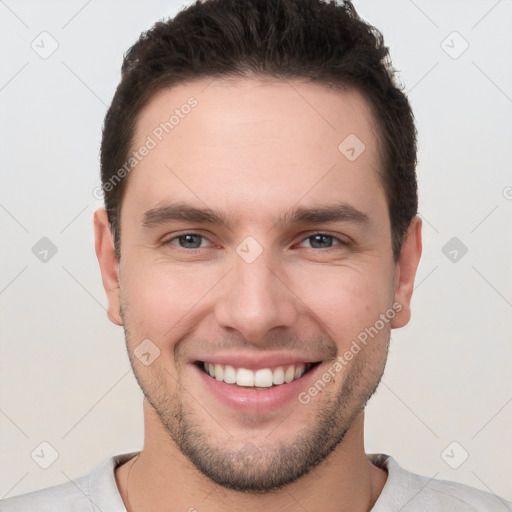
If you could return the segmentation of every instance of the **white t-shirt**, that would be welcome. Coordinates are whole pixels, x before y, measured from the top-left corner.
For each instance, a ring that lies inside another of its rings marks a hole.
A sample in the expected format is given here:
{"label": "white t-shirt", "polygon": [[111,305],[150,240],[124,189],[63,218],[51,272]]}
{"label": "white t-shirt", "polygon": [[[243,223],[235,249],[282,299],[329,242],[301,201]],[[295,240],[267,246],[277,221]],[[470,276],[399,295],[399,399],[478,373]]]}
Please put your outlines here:
{"label": "white t-shirt", "polygon": [[[494,512],[512,512],[512,503],[494,495],[459,483],[440,480],[435,480],[406,471],[390,456],[382,454],[368,454],[374,464],[388,471],[388,479],[374,507],[371,512],[473,512],[477,511]],[[114,456],[108,459],[88,474],[68,482],[5,499],[0,501],[0,512],[127,512],[115,482],[114,469],[140,452],[132,452]]]}

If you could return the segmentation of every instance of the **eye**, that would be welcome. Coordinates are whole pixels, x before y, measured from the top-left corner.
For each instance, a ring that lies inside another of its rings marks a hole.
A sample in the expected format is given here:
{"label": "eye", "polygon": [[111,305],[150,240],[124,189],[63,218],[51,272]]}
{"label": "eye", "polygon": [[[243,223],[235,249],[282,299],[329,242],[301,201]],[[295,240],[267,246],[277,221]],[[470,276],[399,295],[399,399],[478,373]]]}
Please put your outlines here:
{"label": "eye", "polygon": [[315,234],[308,236],[302,243],[306,241],[311,241],[311,245],[313,249],[330,249],[333,245],[333,241],[339,242],[334,244],[334,246],[339,245],[347,247],[348,243],[341,239],[332,235],[325,233],[315,233]]}
{"label": "eye", "polygon": [[[176,247],[181,250],[192,252],[208,246],[209,240],[203,235],[196,233],[188,232],[190,233],[183,233],[175,236],[166,241],[162,242],[162,245],[171,245]],[[337,246],[348,246],[349,243],[338,237],[336,237],[327,233],[315,233],[302,240],[301,245],[308,241],[313,249],[321,249],[328,250]]]}
{"label": "eye", "polygon": [[[202,247],[202,242],[207,240],[204,236],[196,233],[185,233],[176,236],[163,243],[166,245],[178,245],[180,249],[191,250],[198,249]],[[172,242],[177,241],[177,244]]]}

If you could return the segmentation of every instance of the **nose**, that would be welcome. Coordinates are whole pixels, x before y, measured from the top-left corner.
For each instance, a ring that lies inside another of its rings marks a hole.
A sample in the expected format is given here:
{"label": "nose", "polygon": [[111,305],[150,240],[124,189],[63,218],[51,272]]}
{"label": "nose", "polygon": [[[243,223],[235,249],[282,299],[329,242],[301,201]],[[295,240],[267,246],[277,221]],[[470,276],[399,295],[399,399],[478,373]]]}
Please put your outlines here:
{"label": "nose", "polygon": [[232,270],[227,275],[219,290],[219,295],[216,302],[215,313],[218,325],[227,329],[236,329],[250,342],[254,344],[262,344],[268,332],[275,328],[291,328],[297,320],[299,301],[289,284],[282,267],[274,257],[265,251],[255,260],[249,263],[242,258],[235,254]]}

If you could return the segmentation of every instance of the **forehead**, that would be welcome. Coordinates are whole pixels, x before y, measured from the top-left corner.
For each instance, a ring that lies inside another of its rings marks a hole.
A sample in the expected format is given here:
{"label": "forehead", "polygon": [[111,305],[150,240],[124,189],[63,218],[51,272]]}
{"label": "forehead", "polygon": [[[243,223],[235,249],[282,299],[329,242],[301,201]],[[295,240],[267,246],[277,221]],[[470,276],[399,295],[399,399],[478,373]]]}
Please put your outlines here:
{"label": "forehead", "polygon": [[[130,174],[127,195],[149,207],[170,199],[188,199],[209,204],[218,203],[221,198],[224,205],[243,208],[247,215],[263,214],[265,204],[279,210],[300,202],[304,204],[343,197],[372,209],[385,208],[385,198],[378,174],[381,168],[374,120],[367,102],[356,90],[331,90],[322,85],[288,80],[262,80],[250,78],[226,79],[211,78],[182,84],[158,92],[140,113],[137,123],[132,150],[136,150],[151,140],[151,149]],[[290,204],[282,204],[286,196]]]}

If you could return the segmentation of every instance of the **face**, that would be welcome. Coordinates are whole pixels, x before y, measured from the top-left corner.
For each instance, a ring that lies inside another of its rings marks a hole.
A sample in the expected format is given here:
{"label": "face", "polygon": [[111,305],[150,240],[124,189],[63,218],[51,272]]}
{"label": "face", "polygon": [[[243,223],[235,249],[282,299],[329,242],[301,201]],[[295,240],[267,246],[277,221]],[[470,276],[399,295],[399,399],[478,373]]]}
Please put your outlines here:
{"label": "face", "polygon": [[[391,232],[386,199],[379,175],[382,170],[375,127],[367,103],[356,91],[335,92],[319,85],[296,82],[239,79],[198,81],[159,92],[139,116],[133,148],[153,146],[130,173],[121,211],[121,261],[116,263],[103,211],[96,214],[97,251],[108,296],[110,320],[124,326],[128,350],[135,375],[152,409],[152,423],[204,474],[224,487],[258,493],[278,488],[297,480],[339,448],[377,386],[384,370],[391,328],[408,323],[410,293],[420,250],[418,218],[414,220],[400,263],[392,259]],[[172,128],[164,124],[177,109]]]}

